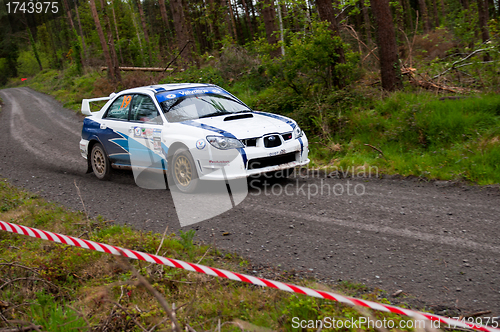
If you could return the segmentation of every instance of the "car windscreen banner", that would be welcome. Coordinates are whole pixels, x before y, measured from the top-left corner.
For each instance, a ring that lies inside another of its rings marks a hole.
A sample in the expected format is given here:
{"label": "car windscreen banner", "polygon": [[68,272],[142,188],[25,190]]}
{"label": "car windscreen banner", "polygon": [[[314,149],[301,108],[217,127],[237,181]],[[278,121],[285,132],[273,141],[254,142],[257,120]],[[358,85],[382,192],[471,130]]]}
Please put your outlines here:
{"label": "car windscreen banner", "polygon": [[167,100],[195,95],[206,94],[212,94],[223,95],[228,97],[232,96],[228,93],[222,89],[214,87],[202,87],[200,88],[180,89],[178,90],[168,91],[156,94],[157,102],[161,103]]}

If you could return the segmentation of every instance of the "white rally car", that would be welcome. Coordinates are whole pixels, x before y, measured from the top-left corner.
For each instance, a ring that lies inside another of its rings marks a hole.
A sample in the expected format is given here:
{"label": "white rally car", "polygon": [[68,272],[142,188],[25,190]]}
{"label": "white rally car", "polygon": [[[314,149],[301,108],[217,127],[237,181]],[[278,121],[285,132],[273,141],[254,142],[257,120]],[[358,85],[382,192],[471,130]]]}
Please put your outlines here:
{"label": "white rally car", "polygon": [[[269,113],[253,111],[241,101],[220,87],[209,84],[165,84],[130,89],[102,98],[86,99],[82,100],[82,113],[89,116],[84,119],[80,146],[81,154],[88,162],[88,170],[93,172],[100,179],[108,179],[112,168],[126,169],[143,168],[167,172],[181,192],[192,192],[200,180],[232,180],[258,174],[280,171],[287,173],[291,169],[308,163],[308,140],[296,122],[286,117]],[[89,102],[108,100],[99,112],[90,112]]]}

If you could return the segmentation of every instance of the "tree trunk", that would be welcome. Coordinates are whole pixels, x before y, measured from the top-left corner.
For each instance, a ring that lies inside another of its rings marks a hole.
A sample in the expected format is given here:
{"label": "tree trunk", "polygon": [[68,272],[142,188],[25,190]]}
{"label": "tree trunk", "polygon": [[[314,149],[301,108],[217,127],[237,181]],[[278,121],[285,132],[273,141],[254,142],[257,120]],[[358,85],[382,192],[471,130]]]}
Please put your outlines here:
{"label": "tree trunk", "polygon": [[217,45],[220,42],[221,38],[219,26],[219,11],[216,4],[214,0],[208,0],[209,6],[209,12],[211,24],[212,30],[213,28],[214,38],[213,45]]}
{"label": "tree trunk", "polygon": [[[272,0],[263,0],[261,4],[262,4],[262,14],[264,22],[266,37],[268,44],[272,46],[276,46],[278,39],[274,33],[277,29],[276,25],[276,21],[274,5]],[[273,58],[279,56],[280,52],[279,48],[275,48],[270,54]]]}
{"label": "tree trunk", "polygon": [[253,28],[249,11],[247,4],[245,0],[242,0],[242,2],[245,12],[246,19],[249,31],[250,37],[249,39],[252,40],[254,35]]}
{"label": "tree trunk", "polygon": [[73,31],[74,29],[75,31],[75,27],[72,19],[70,7],[69,6],[67,0],[63,0],[63,5],[65,9],[67,18],[69,25]]}
{"label": "tree trunk", "polygon": [[130,12],[130,16],[135,30],[139,45],[141,55],[142,65],[145,66],[144,55],[143,47],[140,34],[139,31],[138,25],[136,21],[135,14],[133,11],[131,6],[130,3],[127,3],[129,7]]}
{"label": "tree trunk", "polygon": [[89,0],[89,4],[94,22],[96,26],[97,33],[99,38],[108,69],[107,73],[109,81],[115,81],[116,77],[114,71],[115,69],[113,65],[106,41],[99,19],[97,11],[95,4],[95,0]]}
{"label": "tree trunk", "polygon": [[440,23],[437,5],[437,0],[433,0],[433,5],[434,15],[435,25],[434,25],[436,28],[440,26]]}
{"label": "tree trunk", "polygon": [[[117,40],[118,44],[118,48],[120,57],[121,63],[124,63],[124,60],[122,54],[120,43],[120,39],[118,29],[115,12],[114,8],[114,4],[112,0],[111,1],[111,6],[113,19],[115,30]],[[142,46],[141,49],[142,51]]]}
{"label": "tree trunk", "polygon": [[137,4],[140,16],[141,23],[143,30],[145,40],[148,44],[149,46],[149,37],[145,19],[143,9],[141,4],[141,0],[136,0],[136,4]]}
{"label": "tree trunk", "polygon": [[[413,9],[409,1],[410,0],[404,0],[405,8],[405,15],[407,19],[407,27],[411,30],[409,31],[414,31],[415,28],[413,18]],[[442,1],[444,0],[440,0]]]}
{"label": "tree trunk", "polygon": [[[479,25],[481,33],[481,35],[483,43],[487,42],[490,39],[488,27],[489,14],[488,11],[488,2],[483,0],[477,0],[478,10]],[[483,57],[484,62],[485,61],[491,61],[491,56],[487,53],[485,53]]]}
{"label": "tree trunk", "polygon": [[[339,30],[337,21],[331,0],[316,0],[317,7],[320,19],[323,21],[326,21],[330,23],[329,27],[333,34],[340,37]],[[336,52],[339,56],[339,63],[345,63],[345,56],[343,48],[340,47],[336,49]]]}
{"label": "tree trunk", "polygon": [[285,55],[284,40],[284,36],[283,21],[281,7],[279,1],[277,3],[278,14],[279,26],[280,31],[281,51],[281,55],[283,56]]}
{"label": "tree trunk", "polygon": [[39,66],[40,71],[44,70],[43,69],[41,61],[39,57],[38,51],[36,47],[36,43],[35,42],[29,26],[28,25],[26,31],[28,32],[29,42],[31,44],[33,53],[37,62]]}
{"label": "tree trunk", "polygon": [[[165,0],[159,0],[159,4],[161,16],[166,30],[169,31],[171,36],[171,31],[172,31],[168,18],[165,4]],[[167,36],[170,34],[166,34]]]}
{"label": "tree trunk", "polygon": [[75,9],[77,21],[79,29],[80,35],[82,41],[83,55],[83,62],[85,66],[87,63],[88,56],[86,47],[85,40],[82,28],[81,22],[77,5],[76,0],[75,2]]}
{"label": "tree trunk", "polygon": [[368,46],[372,44],[371,27],[370,17],[369,16],[368,7],[364,4],[364,0],[361,0],[360,3],[361,9],[363,16],[364,26],[366,38],[366,45],[368,45]]}
{"label": "tree trunk", "polygon": [[[121,75],[119,69],[119,64],[114,42],[111,25],[107,11],[107,2],[104,0],[100,0],[106,29],[106,34],[108,39],[108,43],[111,59],[113,65],[113,69],[114,79],[117,82],[121,82]],[[113,7],[113,2],[112,5]]]}
{"label": "tree trunk", "polygon": [[446,11],[445,7],[444,0],[440,0],[441,10],[441,12],[443,20],[447,19],[446,18]]}
{"label": "tree trunk", "polygon": [[150,66],[152,61],[151,57],[151,53],[150,48],[151,47],[150,43],[149,36],[145,19],[143,9],[141,2],[141,0],[136,0],[136,4],[137,4],[140,16],[141,23],[143,30],[144,37],[147,45],[146,46],[147,53],[148,53],[149,64]]}
{"label": "tree trunk", "polygon": [[229,21],[230,27],[230,31],[232,31],[232,35],[235,41],[236,41],[238,40],[238,36],[236,27],[236,23],[234,17],[233,9],[230,0],[222,0],[222,2],[225,2],[227,7],[229,11],[229,15],[230,23]]}
{"label": "tree trunk", "polygon": [[396,43],[396,39],[393,22],[388,0],[371,0],[371,5],[373,13],[375,17],[377,28],[377,37],[379,48],[379,53],[381,73],[382,88],[388,91],[393,91],[402,87],[402,83]]}
{"label": "tree trunk", "polygon": [[[238,12],[237,1],[236,2],[235,9],[237,10],[232,9],[234,12],[236,23],[235,22],[236,29],[240,38],[241,38],[242,42],[244,42],[245,38],[241,24],[241,23]],[[231,6],[232,8],[232,0],[228,0]],[[237,43],[239,40],[240,39],[237,39]]]}
{"label": "tree trunk", "polygon": [[430,32],[431,29],[430,24],[430,20],[429,20],[427,8],[425,0],[418,0],[420,15],[418,15],[422,18],[423,26],[423,31],[425,34]]}
{"label": "tree trunk", "polygon": [[174,24],[176,35],[177,47],[180,53],[184,48],[183,54],[183,58],[188,62],[192,62],[193,52],[193,40],[190,26],[188,26],[188,23],[184,9],[182,0],[171,0],[170,2],[172,11],[172,15],[174,20]]}

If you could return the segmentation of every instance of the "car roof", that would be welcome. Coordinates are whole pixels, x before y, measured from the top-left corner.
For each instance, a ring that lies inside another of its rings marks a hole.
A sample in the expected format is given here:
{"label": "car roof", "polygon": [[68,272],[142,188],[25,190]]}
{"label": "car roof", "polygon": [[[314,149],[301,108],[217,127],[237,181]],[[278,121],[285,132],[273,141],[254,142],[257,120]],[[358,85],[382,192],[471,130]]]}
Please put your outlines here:
{"label": "car roof", "polygon": [[202,87],[215,86],[212,84],[190,83],[174,83],[172,84],[162,84],[138,87],[121,91],[120,94],[125,93],[131,93],[150,92],[154,94],[165,91],[175,90],[179,89],[188,88]]}

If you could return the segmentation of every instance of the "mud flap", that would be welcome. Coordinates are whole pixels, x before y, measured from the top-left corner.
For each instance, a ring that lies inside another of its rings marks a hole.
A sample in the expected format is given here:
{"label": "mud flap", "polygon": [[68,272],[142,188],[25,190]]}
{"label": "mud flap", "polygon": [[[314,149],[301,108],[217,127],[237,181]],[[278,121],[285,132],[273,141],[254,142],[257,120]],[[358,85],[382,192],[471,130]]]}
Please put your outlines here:
{"label": "mud flap", "polygon": [[85,174],[91,173],[93,172],[90,160],[90,158],[87,158],[87,169]]}

